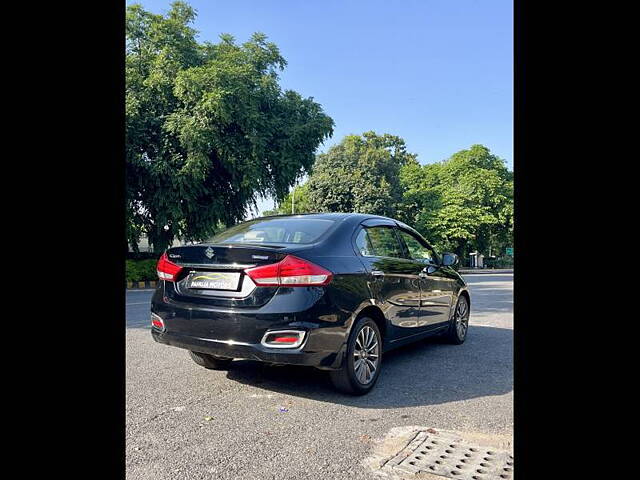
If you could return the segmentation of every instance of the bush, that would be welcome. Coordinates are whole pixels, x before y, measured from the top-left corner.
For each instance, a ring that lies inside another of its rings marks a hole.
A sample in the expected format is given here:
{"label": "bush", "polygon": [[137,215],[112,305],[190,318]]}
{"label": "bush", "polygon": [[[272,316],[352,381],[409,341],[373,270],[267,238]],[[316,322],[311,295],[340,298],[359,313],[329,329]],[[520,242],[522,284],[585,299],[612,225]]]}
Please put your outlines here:
{"label": "bush", "polygon": [[503,257],[489,258],[485,258],[484,261],[485,268],[494,268],[498,269],[503,268],[513,268],[513,257],[509,256],[501,256]]}
{"label": "bush", "polygon": [[126,281],[129,282],[150,281],[157,280],[156,265],[158,260],[154,259],[148,259],[146,260],[126,260]]}
{"label": "bush", "polygon": [[513,268],[514,264],[514,260],[512,256],[508,256],[500,259],[500,260],[497,264],[496,268]]}

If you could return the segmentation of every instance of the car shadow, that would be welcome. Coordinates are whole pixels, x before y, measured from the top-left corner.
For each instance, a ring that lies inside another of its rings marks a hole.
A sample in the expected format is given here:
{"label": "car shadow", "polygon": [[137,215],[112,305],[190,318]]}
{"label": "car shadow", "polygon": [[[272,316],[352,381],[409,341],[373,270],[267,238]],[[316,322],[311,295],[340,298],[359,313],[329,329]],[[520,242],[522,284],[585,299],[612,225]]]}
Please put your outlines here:
{"label": "car shadow", "polygon": [[290,366],[272,366],[248,360],[239,360],[232,363],[227,373],[228,379],[269,391],[331,403],[376,409],[433,405],[481,397],[505,394],[513,390],[513,330],[470,325],[467,341],[462,345],[451,345],[438,338],[424,340],[389,352],[384,355],[381,373],[375,388],[366,395],[357,397],[338,393],[332,386],[327,372],[308,367]]}

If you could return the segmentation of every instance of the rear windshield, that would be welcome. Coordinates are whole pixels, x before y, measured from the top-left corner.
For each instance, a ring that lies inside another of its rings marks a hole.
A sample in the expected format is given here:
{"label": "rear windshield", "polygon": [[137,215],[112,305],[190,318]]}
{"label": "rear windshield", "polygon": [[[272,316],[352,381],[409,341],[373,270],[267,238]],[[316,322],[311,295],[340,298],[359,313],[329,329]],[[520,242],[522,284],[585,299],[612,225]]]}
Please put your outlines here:
{"label": "rear windshield", "polygon": [[260,244],[264,243],[291,244],[305,244],[312,243],[320,237],[334,224],[334,220],[324,219],[294,218],[274,219],[249,221],[230,228],[214,236],[210,241],[214,243],[241,243]]}

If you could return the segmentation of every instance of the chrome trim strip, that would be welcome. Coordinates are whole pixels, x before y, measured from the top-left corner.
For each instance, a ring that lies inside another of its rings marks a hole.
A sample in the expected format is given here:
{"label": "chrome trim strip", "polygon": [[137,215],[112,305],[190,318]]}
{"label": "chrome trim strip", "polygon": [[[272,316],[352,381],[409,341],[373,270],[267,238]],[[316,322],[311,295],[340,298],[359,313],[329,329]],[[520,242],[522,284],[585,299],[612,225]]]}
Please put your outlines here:
{"label": "chrome trim strip", "polygon": [[[300,349],[306,338],[306,332],[303,330],[273,330],[265,332],[265,333],[261,341],[261,345],[268,348],[275,348],[280,349],[284,348],[293,350]],[[276,345],[265,343],[264,341],[267,336],[276,333],[292,333],[297,335],[301,334],[299,341],[295,344],[287,345]],[[242,346],[255,346],[255,344],[230,340],[221,340],[199,337],[193,337],[199,340],[210,342],[219,343],[231,346],[237,345]]]}
{"label": "chrome trim strip", "polygon": [[207,338],[197,337],[193,337],[199,340],[210,342],[220,343],[231,346],[237,345],[244,346],[254,346],[254,344],[242,342],[239,342],[231,340],[219,340]]}
{"label": "chrome trim strip", "polygon": [[[261,345],[268,348],[287,349],[300,349],[306,337],[306,331],[302,330],[268,330],[264,335],[261,341]],[[268,335],[277,334],[288,334],[286,333],[293,334],[301,336],[298,341],[294,344],[280,345],[268,343],[264,342]]]}
{"label": "chrome trim strip", "polygon": [[244,269],[251,268],[257,266],[257,264],[203,264],[181,263],[175,263],[184,268],[207,268],[227,270],[232,269]]}

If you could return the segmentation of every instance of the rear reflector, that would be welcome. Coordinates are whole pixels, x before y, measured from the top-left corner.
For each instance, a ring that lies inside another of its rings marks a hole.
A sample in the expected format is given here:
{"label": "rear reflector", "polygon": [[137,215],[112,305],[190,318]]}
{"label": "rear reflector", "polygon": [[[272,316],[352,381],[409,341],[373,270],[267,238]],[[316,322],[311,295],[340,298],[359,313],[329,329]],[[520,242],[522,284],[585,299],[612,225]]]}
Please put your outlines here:
{"label": "rear reflector", "polygon": [[151,315],[151,322],[153,326],[158,328],[164,330],[165,326],[163,321],[161,317],[153,313]]}
{"label": "rear reflector", "polygon": [[270,340],[276,343],[289,343],[289,344],[297,342],[300,338],[296,336],[289,336],[285,337],[279,336],[274,336],[272,340]]}
{"label": "rear reflector", "polygon": [[165,251],[160,258],[157,265],[157,273],[158,277],[162,280],[171,281],[175,281],[182,268],[169,260]]}
{"label": "rear reflector", "polygon": [[251,268],[243,271],[253,280],[256,285],[263,286],[320,286],[329,284],[332,279],[332,273],[325,269],[308,261],[299,258],[292,255],[287,255],[284,259],[277,263]]}
{"label": "rear reflector", "polygon": [[262,345],[272,348],[294,348],[300,346],[304,339],[305,333],[304,331],[288,330],[283,331],[269,331],[265,333],[261,342]]}

